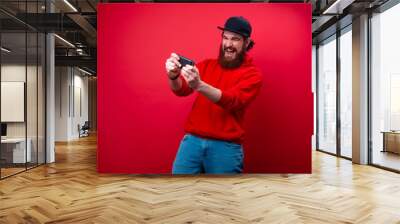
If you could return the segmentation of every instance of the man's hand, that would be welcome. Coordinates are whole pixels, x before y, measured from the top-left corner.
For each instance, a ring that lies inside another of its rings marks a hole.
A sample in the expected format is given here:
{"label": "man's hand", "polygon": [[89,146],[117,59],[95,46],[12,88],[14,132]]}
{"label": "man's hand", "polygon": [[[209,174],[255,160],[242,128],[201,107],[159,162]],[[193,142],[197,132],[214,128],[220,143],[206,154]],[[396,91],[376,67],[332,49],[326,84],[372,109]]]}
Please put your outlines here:
{"label": "man's hand", "polygon": [[179,74],[180,73],[180,69],[179,69],[181,65],[179,62],[179,57],[177,54],[173,53],[171,53],[171,56],[167,59],[165,64],[166,68],[166,70],[167,74],[170,79],[176,78]]}
{"label": "man's hand", "polygon": [[193,89],[194,90],[199,90],[197,89],[201,86],[202,82],[200,78],[199,70],[194,66],[189,65],[185,65],[182,69],[181,71],[183,76],[187,82],[189,87]]}

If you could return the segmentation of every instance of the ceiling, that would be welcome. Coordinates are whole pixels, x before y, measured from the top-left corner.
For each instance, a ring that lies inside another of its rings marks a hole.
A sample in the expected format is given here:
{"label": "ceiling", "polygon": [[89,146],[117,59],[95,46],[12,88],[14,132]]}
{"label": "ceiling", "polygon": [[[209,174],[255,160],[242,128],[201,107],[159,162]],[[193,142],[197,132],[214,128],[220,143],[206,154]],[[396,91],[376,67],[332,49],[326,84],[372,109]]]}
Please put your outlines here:
{"label": "ceiling", "polygon": [[[43,36],[36,37],[41,33],[46,32],[54,32],[59,36],[55,40],[56,65],[60,65],[79,66],[96,74],[96,63],[97,21],[96,10],[97,0],[47,0],[47,5],[45,0],[0,0],[0,18],[2,35],[1,40],[2,46],[12,51],[8,53],[2,52],[2,60],[15,63],[25,61],[25,56],[29,60],[37,57],[37,51],[41,51],[44,47],[43,43],[37,40],[43,40]],[[73,45],[70,45],[61,39],[66,40]],[[26,31],[29,35],[24,35]]]}
{"label": "ceiling", "polygon": [[[24,35],[26,28],[30,32],[55,32],[60,38],[55,38],[56,50],[56,65],[61,65],[82,66],[96,72],[97,14],[96,7],[99,2],[112,3],[123,2],[208,2],[204,0],[200,1],[164,0],[56,0],[47,0],[36,0],[32,1],[18,0],[0,0],[0,17],[2,34],[2,45],[13,49],[15,54],[25,54],[25,40]],[[269,2],[292,3],[308,3],[312,4],[312,24],[313,40],[316,41],[323,36],[329,34],[323,34],[339,20],[378,6],[388,0],[340,0],[340,4],[335,4],[335,0],[255,0],[245,1],[241,0],[237,1],[210,1],[209,2]],[[35,43],[30,43],[30,37],[27,52],[35,52],[36,47]],[[329,8],[329,14],[322,14]],[[70,44],[67,43],[61,39],[67,40]]]}

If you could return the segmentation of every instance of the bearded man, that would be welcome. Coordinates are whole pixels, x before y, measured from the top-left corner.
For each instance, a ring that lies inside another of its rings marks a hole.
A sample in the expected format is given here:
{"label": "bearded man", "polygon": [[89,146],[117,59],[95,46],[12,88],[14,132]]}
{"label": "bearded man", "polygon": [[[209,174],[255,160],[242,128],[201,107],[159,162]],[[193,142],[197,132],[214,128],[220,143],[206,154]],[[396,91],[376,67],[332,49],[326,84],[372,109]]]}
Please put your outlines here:
{"label": "bearded man", "polygon": [[243,144],[245,132],[243,127],[245,110],[258,94],[262,85],[262,75],[252,62],[252,58],[248,55],[248,51],[254,46],[254,41],[250,39],[252,28],[248,20],[240,16],[228,18],[223,27],[218,27],[221,31],[221,41],[218,59],[206,59],[193,66],[187,65],[181,68],[178,55],[174,53],[167,59],[165,64],[170,88],[177,96],[187,96],[195,92],[199,93],[184,126],[185,134],[181,142],[174,161],[172,170],[172,174],[197,174],[201,173],[224,174],[241,173],[243,169]]}

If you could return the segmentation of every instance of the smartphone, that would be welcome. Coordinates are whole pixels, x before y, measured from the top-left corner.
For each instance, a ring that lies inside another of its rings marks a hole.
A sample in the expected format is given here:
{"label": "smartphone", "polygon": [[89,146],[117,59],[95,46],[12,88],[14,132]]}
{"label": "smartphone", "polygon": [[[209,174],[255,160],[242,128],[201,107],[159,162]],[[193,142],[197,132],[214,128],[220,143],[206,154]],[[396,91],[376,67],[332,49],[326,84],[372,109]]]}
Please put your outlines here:
{"label": "smartphone", "polygon": [[196,65],[195,64],[195,62],[194,61],[187,58],[183,56],[179,55],[178,54],[179,58],[179,63],[181,64],[180,68],[181,68],[188,64],[192,66]]}

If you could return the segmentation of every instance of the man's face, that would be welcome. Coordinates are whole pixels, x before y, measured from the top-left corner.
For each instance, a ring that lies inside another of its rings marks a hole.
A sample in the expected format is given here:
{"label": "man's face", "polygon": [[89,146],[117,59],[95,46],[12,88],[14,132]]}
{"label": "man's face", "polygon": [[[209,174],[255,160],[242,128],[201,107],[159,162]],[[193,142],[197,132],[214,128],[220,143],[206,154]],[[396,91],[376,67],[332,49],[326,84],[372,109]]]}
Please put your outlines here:
{"label": "man's face", "polygon": [[244,49],[245,42],[243,37],[241,35],[228,31],[224,31],[222,35],[222,44],[224,55],[225,60],[230,61],[231,61],[237,58],[239,53],[241,53]]}
{"label": "man's face", "polygon": [[218,60],[220,65],[224,68],[231,69],[237,68],[238,67],[243,63],[246,50],[247,44],[245,40],[241,35],[228,31],[224,31],[222,34],[222,40],[220,48],[219,56]]}

